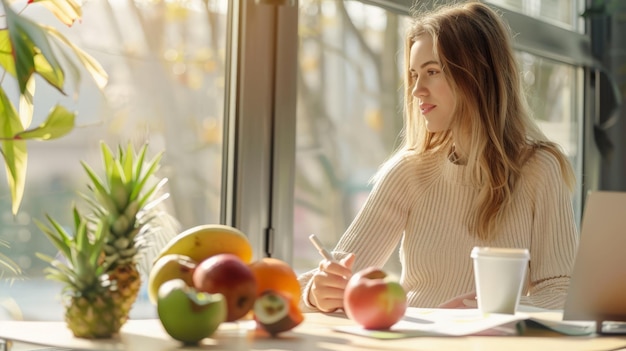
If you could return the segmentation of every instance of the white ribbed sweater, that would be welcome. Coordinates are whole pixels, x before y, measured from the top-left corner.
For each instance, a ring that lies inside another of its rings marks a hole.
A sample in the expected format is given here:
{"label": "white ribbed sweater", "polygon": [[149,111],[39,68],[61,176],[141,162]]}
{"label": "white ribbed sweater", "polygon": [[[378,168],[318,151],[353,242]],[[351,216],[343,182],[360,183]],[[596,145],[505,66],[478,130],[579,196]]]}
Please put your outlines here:
{"label": "white ribbed sweater", "polygon": [[[383,266],[400,242],[401,282],[407,293],[409,305],[415,307],[435,307],[452,298],[475,290],[472,262],[469,251],[475,246],[528,248],[531,255],[528,273],[521,304],[547,308],[562,308],[563,306],[578,243],[578,234],[574,219],[570,193],[562,180],[559,164],[555,157],[540,149],[525,165],[514,195],[513,205],[507,210],[500,233],[488,243],[470,235],[465,221],[477,192],[467,181],[466,167],[452,163],[445,156],[423,156],[410,152],[405,152],[388,164],[359,213],[341,238],[332,252],[337,260],[352,252],[356,254],[353,272],[369,266]],[[307,301],[314,269],[301,275],[299,279],[303,293],[301,306],[306,310],[315,309]]]}

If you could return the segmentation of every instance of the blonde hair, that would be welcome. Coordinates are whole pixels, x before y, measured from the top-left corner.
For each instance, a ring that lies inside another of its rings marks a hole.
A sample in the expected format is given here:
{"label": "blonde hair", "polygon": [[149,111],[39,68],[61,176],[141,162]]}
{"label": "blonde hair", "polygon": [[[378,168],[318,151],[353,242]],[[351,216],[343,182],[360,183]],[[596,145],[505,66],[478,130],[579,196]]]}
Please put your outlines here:
{"label": "blonde hair", "polygon": [[[470,232],[482,239],[489,239],[496,233],[500,216],[512,200],[512,195],[525,162],[540,148],[554,155],[559,162],[563,179],[571,191],[574,187],[575,177],[570,164],[558,145],[548,140],[530,116],[521,83],[520,76],[511,43],[510,31],[499,15],[488,6],[477,1],[441,7],[431,12],[417,15],[407,34],[405,44],[404,128],[402,145],[398,151],[413,150],[421,154],[455,152],[468,167],[471,180],[478,190],[474,214],[470,217],[468,225]],[[408,68],[411,45],[422,35],[432,36],[435,54],[439,60],[446,78],[456,97],[452,121],[449,131],[431,133],[427,130],[416,99],[412,94],[414,82]]]}

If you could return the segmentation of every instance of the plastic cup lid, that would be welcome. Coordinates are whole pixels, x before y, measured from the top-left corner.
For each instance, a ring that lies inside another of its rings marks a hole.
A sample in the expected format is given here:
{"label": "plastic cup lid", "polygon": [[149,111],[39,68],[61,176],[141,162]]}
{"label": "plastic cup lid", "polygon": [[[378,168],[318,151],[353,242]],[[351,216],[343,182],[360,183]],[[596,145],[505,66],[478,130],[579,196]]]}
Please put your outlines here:
{"label": "plastic cup lid", "polygon": [[491,257],[514,258],[519,258],[530,259],[529,249],[513,248],[489,247],[475,247],[472,249],[471,256],[472,258],[481,257]]}

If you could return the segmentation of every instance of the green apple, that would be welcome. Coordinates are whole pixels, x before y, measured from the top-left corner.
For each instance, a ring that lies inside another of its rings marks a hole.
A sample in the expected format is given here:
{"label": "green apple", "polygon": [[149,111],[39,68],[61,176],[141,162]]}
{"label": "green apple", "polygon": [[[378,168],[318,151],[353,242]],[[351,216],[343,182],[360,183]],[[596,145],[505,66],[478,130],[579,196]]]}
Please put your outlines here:
{"label": "green apple", "polygon": [[158,316],[165,330],[171,337],[188,345],[198,344],[200,340],[210,336],[216,331],[220,324],[226,320],[227,312],[227,303],[223,295],[218,293],[212,294],[198,291],[187,285],[183,279],[173,279],[162,284],[158,289],[157,308]]}

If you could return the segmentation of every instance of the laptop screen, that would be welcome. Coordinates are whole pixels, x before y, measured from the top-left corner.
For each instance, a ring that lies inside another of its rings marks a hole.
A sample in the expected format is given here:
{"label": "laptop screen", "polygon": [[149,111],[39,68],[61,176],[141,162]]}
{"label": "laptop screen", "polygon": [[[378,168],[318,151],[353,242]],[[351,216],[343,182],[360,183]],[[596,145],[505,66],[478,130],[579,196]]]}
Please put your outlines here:
{"label": "laptop screen", "polygon": [[626,321],[626,192],[593,191],[588,193],[585,206],[580,233],[581,237],[563,313],[563,320]]}

